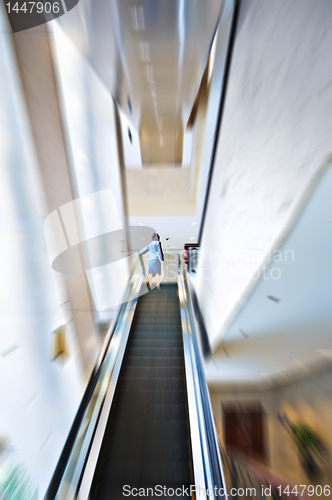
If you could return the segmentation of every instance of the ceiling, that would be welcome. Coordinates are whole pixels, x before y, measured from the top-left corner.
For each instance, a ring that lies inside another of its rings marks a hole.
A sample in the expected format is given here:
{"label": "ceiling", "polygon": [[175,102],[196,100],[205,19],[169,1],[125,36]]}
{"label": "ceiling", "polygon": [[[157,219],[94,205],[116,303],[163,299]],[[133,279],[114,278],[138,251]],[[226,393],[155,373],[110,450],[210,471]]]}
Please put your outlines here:
{"label": "ceiling", "polygon": [[89,60],[91,64],[139,133],[143,166],[165,164],[176,166],[182,166],[182,148],[184,131],[197,93],[216,29],[224,0],[166,0],[125,0],[101,1],[93,3],[89,0],[81,0],[76,8],[60,19],[61,26]]}
{"label": "ceiling", "polygon": [[302,377],[324,367],[332,362],[332,338],[331,334],[332,314],[331,302],[332,290],[332,268],[331,264],[332,246],[332,207],[330,194],[332,189],[332,168],[331,166],[314,182],[312,187],[313,191],[301,214],[277,252],[271,254],[265,271],[244,306],[227,331],[223,341],[211,359],[206,362],[206,371],[208,383],[219,385],[265,385],[284,384],[296,378]]}
{"label": "ceiling", "polygon": [[[127,203],[131,226],[142,221],[145,225],[156,228],[163,238],[169,237],[168,245],[181,249],[186,241],[197,240],[204,202],[213,145],[223,74],[234,0],[146,0],[136,1],[102,0],[93,4],[90,0],[80,0],[79,5],[58,20],[62,28],[75,45],[88,60],[98,76],[116,100],[120,114],[126,176]],[[201,86],[205,69],[204,92],[200,94],[201,105],[199,118],[193,126],[192,110],[198,91]],[[214,38],[217,42],[216,57],[208,59]],[[214,35],[219,25],[218,38]],[[190,116],[191,127],[186,127]],[[190,222],[197,222],[195,229]]]}

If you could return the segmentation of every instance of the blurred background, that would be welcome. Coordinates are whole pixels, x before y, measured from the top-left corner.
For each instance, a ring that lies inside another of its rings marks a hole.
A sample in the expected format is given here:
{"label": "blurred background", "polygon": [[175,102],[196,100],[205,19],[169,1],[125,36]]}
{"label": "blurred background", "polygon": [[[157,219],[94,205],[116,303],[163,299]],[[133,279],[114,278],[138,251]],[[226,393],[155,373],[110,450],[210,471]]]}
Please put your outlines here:
{"label": "blurred background", "polygon": [[82,1],[58,19],[13,34],[4,3],[0,9],[0,110],[1,114],[0,155],[0,327],[0,499],[39,499],[44,498],[88,383],[125,293],[135,257],[150,241],[152,232],[159,232],[165,256],[161,283],[173,282],[177,278],[179,257],[186,262],[193,304],[200,329],[202,356],[227,485],[256,483],[330,485],[332,477],[332,287],[332,169],[332,3],[328,0],[313,3],[309,0],[240,0],[125,0]]}

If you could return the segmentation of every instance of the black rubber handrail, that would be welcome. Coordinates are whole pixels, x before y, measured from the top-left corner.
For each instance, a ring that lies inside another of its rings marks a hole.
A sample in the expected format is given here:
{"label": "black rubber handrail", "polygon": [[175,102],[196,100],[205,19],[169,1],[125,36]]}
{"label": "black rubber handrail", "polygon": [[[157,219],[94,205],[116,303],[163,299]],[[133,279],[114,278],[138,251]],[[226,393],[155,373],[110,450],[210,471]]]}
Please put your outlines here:
{"label": "black rubber handrail", "polygon": [[[56,497],[64,475],[68,464],[78,435],[87,409],[98,381],[103,365],[105,359],[107,355],[108,351],[114,332],[117,328],[122,311],[126,307],[127,303],[126,301],[121,304],[118,310],[115,320],[113,324],[112,331],[103,350],[103,354],[101,358],[98,358],[97,362],[93,370],[88,383],[80,404],[59,459],[44,498],[44,500],[54,500]],[[128,281],[128,286],[132,278],[132,274]]]}
{"label": "black rubber handrail", "polygon": [[146,272],[144,262],[142,257],[139,253],[139,258],[142,270],[143,276],[144,278],[149,291],[151,290],[146,274]]}
{"label": "black rubber handrail", "polygon": [[[194,315],[190,295],[189,288],[185,272],[183,272],[183,279],[186,292],[187,302],[187,311],[191,329],[197,370],[199,379],[199,384],[202,402],[204,417],[204,423],[206,431],[210,461],[213,477],[215,487],[217,487],[217,491],[221,490],[226,491],[226,484],[225,486],[221,468],[221,462],[219,456],[219,447],[214,429],[214,423],[211,408],[209,394],[201,360],[201,356],[196,334],[196,330],[193,319]],[[217,493],[216,497],[225,500],[226,495],[218,495]]]}

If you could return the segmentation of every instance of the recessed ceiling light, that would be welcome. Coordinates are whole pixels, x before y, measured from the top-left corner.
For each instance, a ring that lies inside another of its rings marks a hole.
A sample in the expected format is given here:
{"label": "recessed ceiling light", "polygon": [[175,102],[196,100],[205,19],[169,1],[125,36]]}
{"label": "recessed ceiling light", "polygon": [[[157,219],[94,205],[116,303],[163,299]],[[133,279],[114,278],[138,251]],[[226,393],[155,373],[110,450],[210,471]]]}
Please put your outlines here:
{"label": "recessed ceiling light", "polygon": [[150,62],[151,60],[150,46],[149,42],[142,41],[138,42],[140,60],[143,62]]}
{"label": "recessed ceiling light", "polygon": [[196,225],[197,223],[197,221],[194,221],[189,224],[193,225]]}
{"label": "recessed ceiling light", "polygon": [[290,358],[293,363],[299,367],[302,371],[306,372],[310,372],[310,369],[301,361],[297,359]]}
{"label": "recessed ceiling light", "polygon": [[332,349],[318,349],[317,352],[323,356],[329,359],[332,359]]}
{"label": "recessed ceiling light", "polygon": [[147,239],[143,237],[142,239],[141,237],[141,240],[145,240]]}
{"label": "recessed ceiling light", "polygon": [[145,29],[144,11],[142,6],[134,6],[129,8],[129,12],[130,16],[131,26],[134,31],[144,31]]}
{"label": "recessed ceiling light", "polygon": [[146,225],[142,222],[139,222],[138,224],[139,226],[143,226]]}
{"label": "recessed ceiling light", "polygon": [[1,353],[2,357],[5,357],[10,354],[17,349],[18,349],[18,345],[16,344],[12,344],[12,345],[4,349]]}
{"label": "recessed ceiling light", "polygon": [[149,81],[149,87],[150,93],[152,96],[156,96],[156,86],[155,81]]}
{"label": "recessed ceiling light", "polygon": [[239,329],[240,333],[246,338],[248,338],[249,337],[247,333],[242,329]]}
{"label": "recessed ceiling light", "polygon": [[267,298],[272,301],[278,304],[281,302],[281,299],[278,298],[274,296],[270,295],[268,295]]}
{"label": "recessed ceiling light", "polygon": [[188,238],[191,240],[195,240],[197,238],[193,237]]}
{"label": "recessed ceiling light", "polygon": [[146,64],[144,68],[146,81],[149,83],[150,82],[154,82],[153,70],[153,66],[150,64]]}
{"label": "recessed ceiling light", "polygon": [[268,385],[272,385],[273,383],[273,379],[272,381],[271,376],[270,374],[266,374],[261,372],[260,373],[261,376]]}
{"label": "recessed ceiling light", "polygon": [[81,151],[80,151],[76,153],[76,156],[81,160],[84,162],[87,162],[88,160],[87,156],[86,155],[86,154]]}

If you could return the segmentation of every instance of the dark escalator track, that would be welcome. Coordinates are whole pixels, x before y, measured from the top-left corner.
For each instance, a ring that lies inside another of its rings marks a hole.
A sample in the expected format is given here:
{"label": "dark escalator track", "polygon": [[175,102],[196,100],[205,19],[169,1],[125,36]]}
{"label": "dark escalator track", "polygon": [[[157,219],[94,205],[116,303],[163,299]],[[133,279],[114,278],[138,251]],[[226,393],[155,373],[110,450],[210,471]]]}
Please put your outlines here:
{"label": "dark escalator track", "polygon": [[132,488],[154,488],[157,484],[168,488],[189,487],[193,482],[183,349],[178,288],[176,284],[162,286],[161,291],[155,290],[139,298],[124,359],[91,490],[91,500],[111,500],[123,499],[123,488],[126,484]]}

